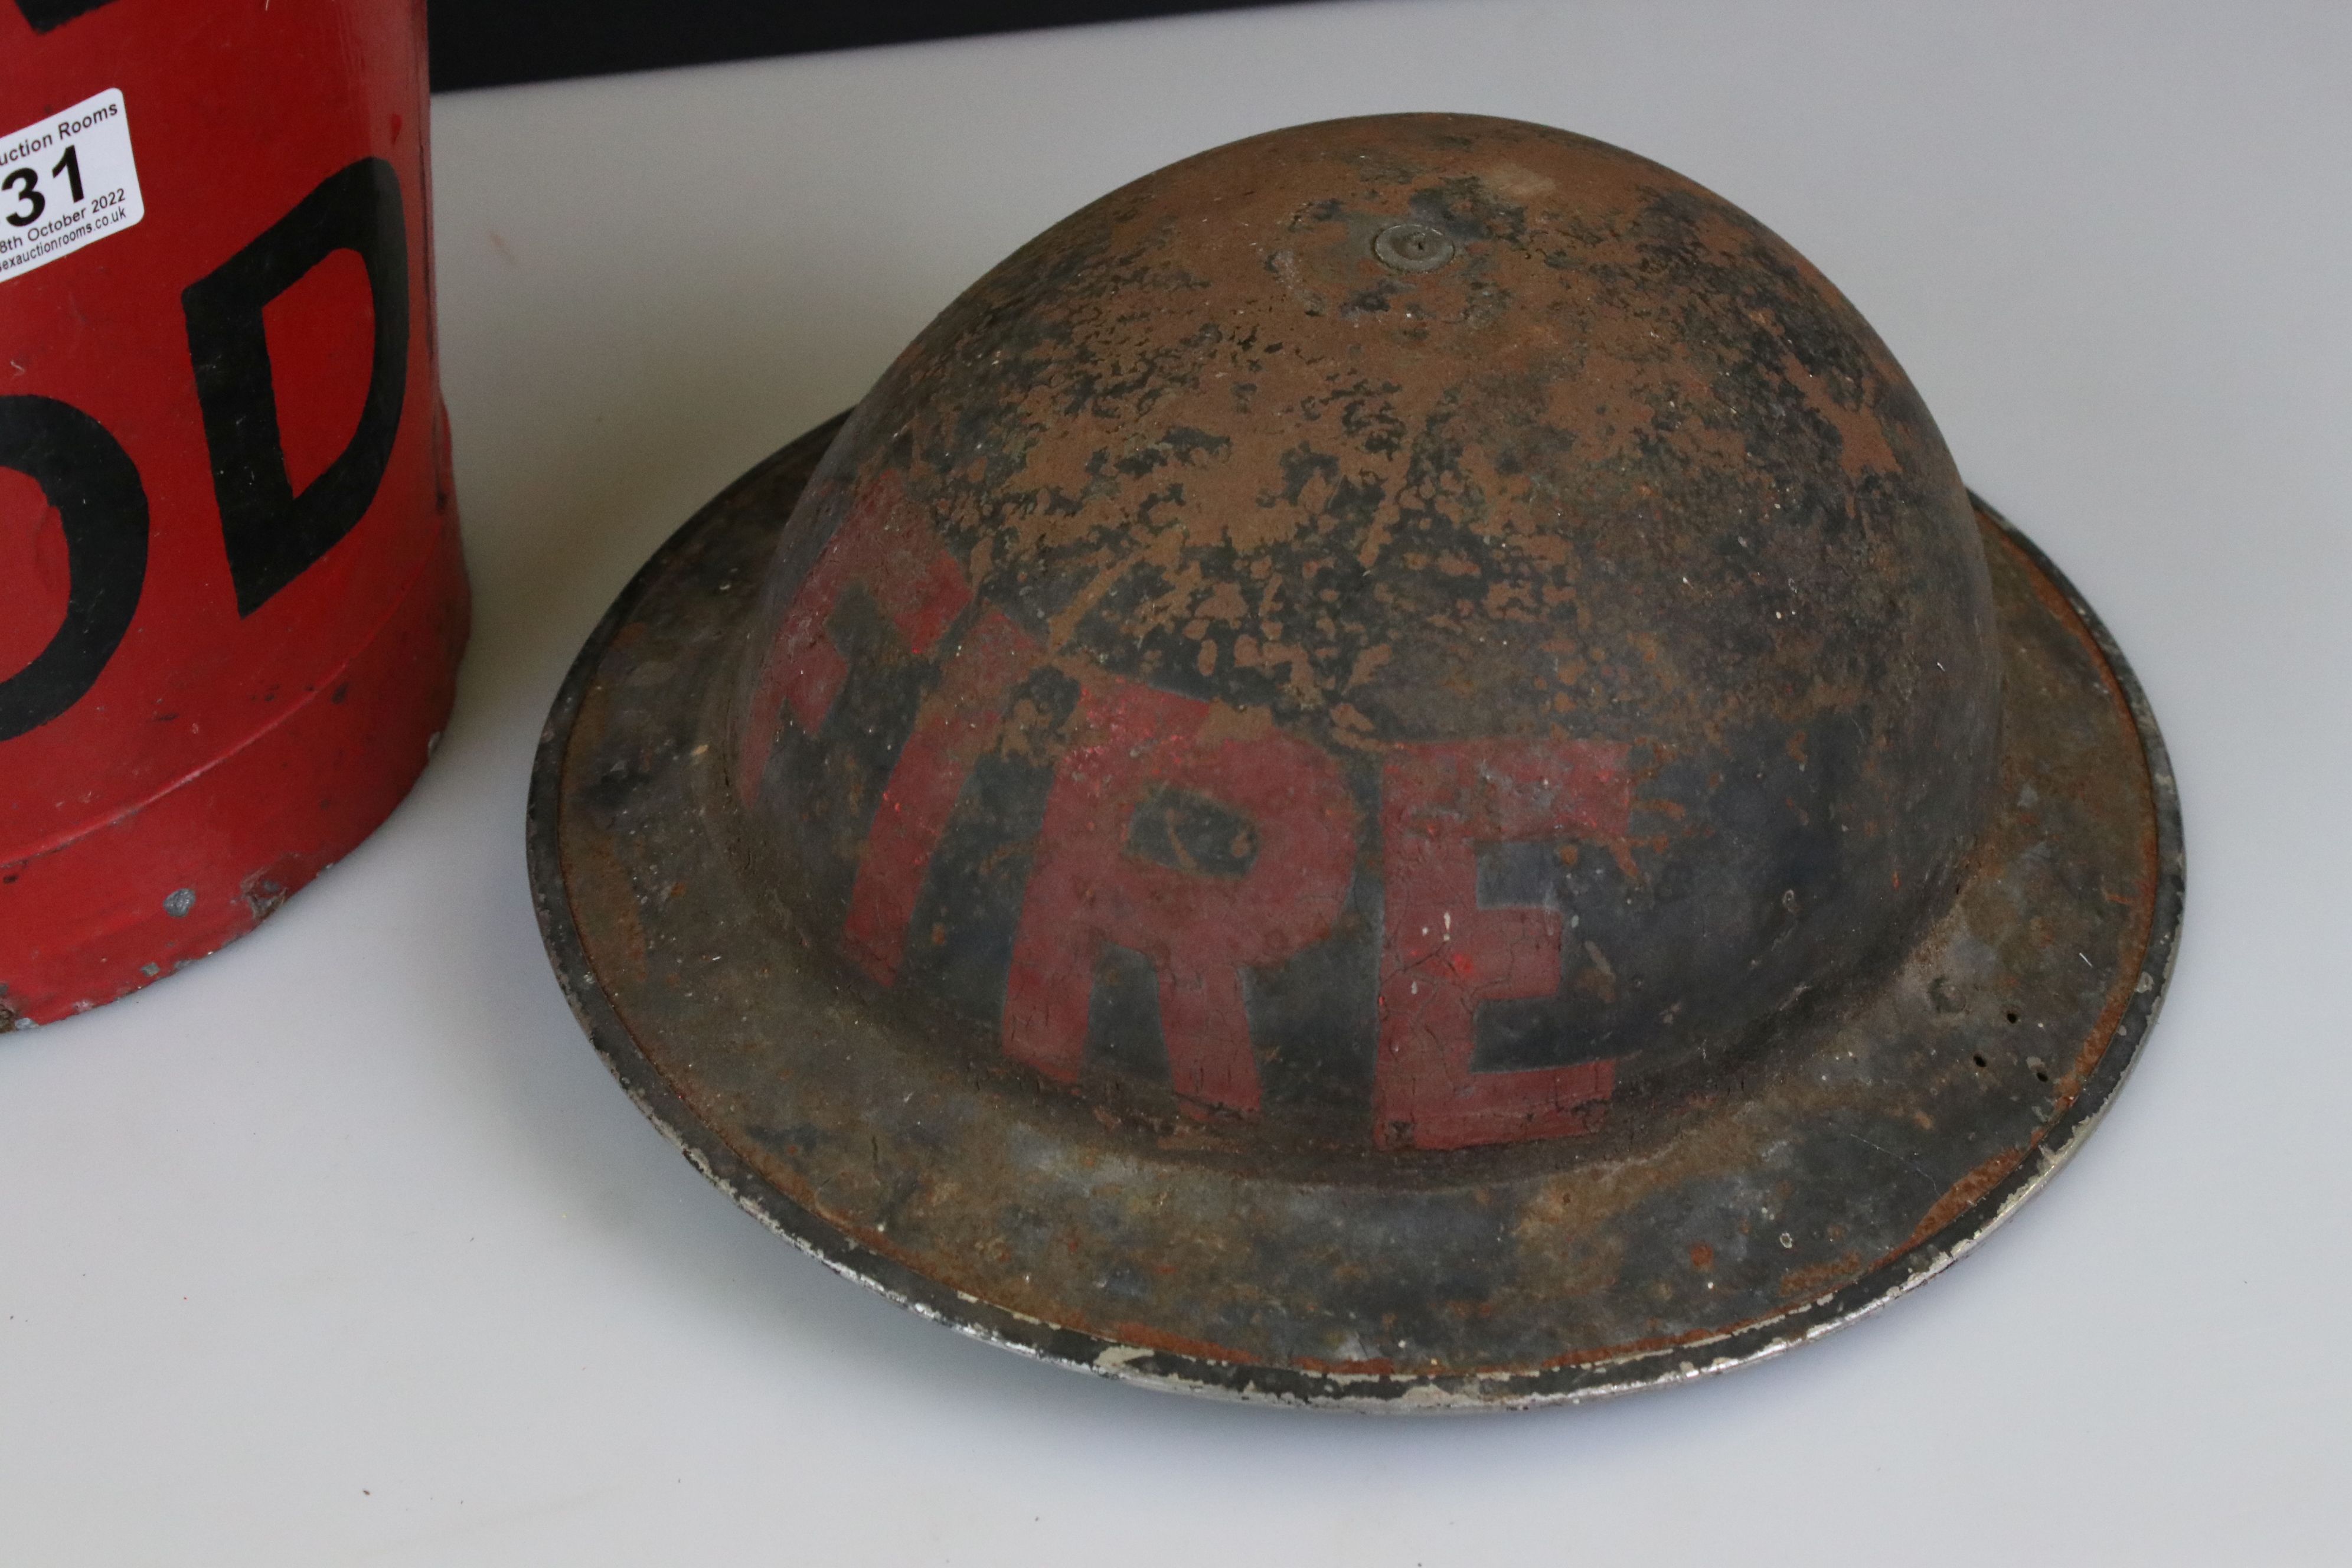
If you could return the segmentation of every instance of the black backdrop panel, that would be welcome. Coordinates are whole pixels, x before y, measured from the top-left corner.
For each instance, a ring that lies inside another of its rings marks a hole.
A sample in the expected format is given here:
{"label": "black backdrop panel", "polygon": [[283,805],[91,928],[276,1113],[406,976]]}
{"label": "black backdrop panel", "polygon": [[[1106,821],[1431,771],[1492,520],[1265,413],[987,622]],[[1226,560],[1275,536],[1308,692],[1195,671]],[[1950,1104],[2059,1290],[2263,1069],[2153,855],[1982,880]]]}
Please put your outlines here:
{"label": "black backdrop panel", "polygon": [[1002,0],[991,5],[955,0],[859,0],[848,5],[803,5],[782,0],[431,0],[431,84],[438,91],[960,36],[1236,8],[1267,0]]}

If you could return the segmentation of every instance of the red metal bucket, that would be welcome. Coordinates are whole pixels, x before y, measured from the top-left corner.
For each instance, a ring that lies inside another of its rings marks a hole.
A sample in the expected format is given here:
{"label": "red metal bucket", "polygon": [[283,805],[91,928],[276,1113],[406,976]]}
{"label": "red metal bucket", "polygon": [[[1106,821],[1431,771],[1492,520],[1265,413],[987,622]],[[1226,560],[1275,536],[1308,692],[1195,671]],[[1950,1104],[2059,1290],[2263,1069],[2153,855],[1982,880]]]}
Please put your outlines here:
{"label": "red metal bucket", "polygon": [[139,0],[11,0],[0,13],[0,1028],[49,1021],[118,997],[242,934],[380,823],[414,783],[446,719],[468,615],[434,348],[423,4],[404,0],[158,5]]}

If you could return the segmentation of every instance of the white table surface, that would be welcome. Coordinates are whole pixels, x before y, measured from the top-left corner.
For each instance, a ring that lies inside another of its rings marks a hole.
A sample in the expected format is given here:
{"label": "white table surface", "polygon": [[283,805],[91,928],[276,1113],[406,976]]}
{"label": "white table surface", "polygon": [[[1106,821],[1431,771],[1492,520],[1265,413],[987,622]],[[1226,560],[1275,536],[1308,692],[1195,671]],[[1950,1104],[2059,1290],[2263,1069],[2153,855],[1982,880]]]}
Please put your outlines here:
{"label": "white table surface", "polygon": [[[419,789],[380,834],[249,940],[128,1002],[0,1043],[0,1562],[13,1563],[1297,1563],[2346,1561],[2352,1036],[2343,1000],[2352,861],[2352,13],[2342,6],[1514,5],[1397,0],[1087,29],[465,95],[435,106],[441,333],[478,616],[454,724]],[[694,1173],[628,1103],[579,1035],[541,954],[520,853],[524,786],[540,720],[573,649],[644,557],[703,500],[773,447],[853,401],[907,338],[988,263],[1080,202],[1181,154],[1289,121],[1422,107],[1502,112],[1591,132],[1660,159],[1746,205],[1823,266],[1888,339],[1935,410],[1967,477],[2074,576],[2137,664],[2171,746],[2186,805],[2191,896],[2173,993],[2136,1078],[2071,1169],[1954,1272],[1874,1318],[1762,1367],[1612,1404],[1500,1418],[1390,1422],[1181,1400],[1035,1365],[923,1323],[780,1243]]]}

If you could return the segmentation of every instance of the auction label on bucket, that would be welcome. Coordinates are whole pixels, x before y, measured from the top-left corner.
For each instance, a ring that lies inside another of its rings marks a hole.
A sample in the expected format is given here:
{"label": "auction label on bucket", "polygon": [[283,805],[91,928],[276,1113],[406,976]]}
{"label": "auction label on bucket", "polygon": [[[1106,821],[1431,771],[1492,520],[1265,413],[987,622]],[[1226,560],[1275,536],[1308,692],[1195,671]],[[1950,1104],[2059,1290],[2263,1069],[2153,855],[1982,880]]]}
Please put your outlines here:
{"label": "auction label on bucket", "polygon": [[140,222],[143,209],[122,93],[111,89],[0,137],[0,283],[40,267]]}

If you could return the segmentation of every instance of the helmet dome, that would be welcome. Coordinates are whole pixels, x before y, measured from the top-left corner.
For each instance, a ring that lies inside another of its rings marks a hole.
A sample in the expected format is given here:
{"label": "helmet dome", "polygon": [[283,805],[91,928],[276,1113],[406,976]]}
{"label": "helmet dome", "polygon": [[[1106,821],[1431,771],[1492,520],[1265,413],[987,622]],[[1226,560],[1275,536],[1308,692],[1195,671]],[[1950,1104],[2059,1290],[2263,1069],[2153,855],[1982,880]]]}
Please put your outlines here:
{"label": "helmet dome", "polygon": [[1776,1016],[1885,971],[1948,901],[1988,807],[2001,692],[1987,566],[1968,496],[1933,422],[1887,348],[1819,271],[1738,208],[1659,165],[1582,136],[1510,121],[1433,113],[1302,125],[1217,148],[1132,183],[1054,226],[982,279],[913,342],[852,415],[799,500],[747,637],[735,763],[751,852],[806,932],[949,1048],[1003,1056],[1115,1110],[1182,1110],[1279,1142],[1445,1149],[1590,1131],[1623,1094],[1704,1090],[1769,1038]]}

